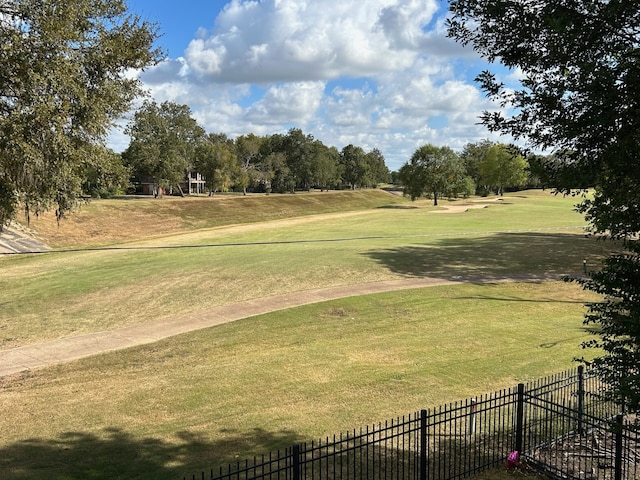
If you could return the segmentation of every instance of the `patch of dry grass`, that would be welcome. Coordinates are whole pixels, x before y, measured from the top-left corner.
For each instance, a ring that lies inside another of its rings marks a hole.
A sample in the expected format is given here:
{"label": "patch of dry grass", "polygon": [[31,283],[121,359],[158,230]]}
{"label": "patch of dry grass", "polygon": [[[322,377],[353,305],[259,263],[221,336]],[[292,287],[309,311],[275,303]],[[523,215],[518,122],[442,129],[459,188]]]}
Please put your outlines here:
{"label": "patch of dry grass", "polygon": [[31,219],[29,227],[47,244],[56,248],[103,245],[164,237],[179,233],[227,225],[251,223],[326,213],[361,210],[407,204],[409,200],[378,190],[317,192],[282,195],[220,195],[212,197],[164,197],[159,199],[134,197],[94,200],[72,212],[58,224],[52,211]]}

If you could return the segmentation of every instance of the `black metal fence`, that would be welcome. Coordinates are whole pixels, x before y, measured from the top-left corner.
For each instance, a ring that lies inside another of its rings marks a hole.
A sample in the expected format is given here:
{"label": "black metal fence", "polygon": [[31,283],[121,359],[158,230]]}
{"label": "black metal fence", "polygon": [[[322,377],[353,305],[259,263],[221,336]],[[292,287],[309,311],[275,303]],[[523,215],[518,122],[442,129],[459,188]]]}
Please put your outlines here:
{"label": "black metal fence", "polygon": [[193,478],[220,480],[268,479],[273,480],[324,479],[383,480],[450,480],[469,477],[484,470],[503,465],[511,452],[518,451],[522,462],[554,478],[586,480],[605,479],[619,480],[640,478],[640,469],[636,465],[636,445],[640,440],[635,432],[625,427],[629,418],[619,414],[616,405],[602,399],[603,386],[594,373],[580,368],[534,382],[480,397],[442,406],[314,442],[299,444],[262,456],[228,465]]}

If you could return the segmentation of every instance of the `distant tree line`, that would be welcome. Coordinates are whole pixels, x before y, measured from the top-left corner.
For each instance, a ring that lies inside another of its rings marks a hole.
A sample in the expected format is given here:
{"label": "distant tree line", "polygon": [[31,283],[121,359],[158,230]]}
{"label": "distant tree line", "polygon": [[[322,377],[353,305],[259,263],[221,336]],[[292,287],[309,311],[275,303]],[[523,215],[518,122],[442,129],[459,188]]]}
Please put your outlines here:
{"label": "distant tree line", "polygon": [[192,116],[188,106],[169,102],[146,101],[134,115],[126,130],[131,139],[128,148],[120,155],[111,152],[95,171],[88,171],[84,187],[85,193],[94,196],[107,196],[125,191],[131,184],[152,183],[154,191],[171,191],[182,194],[182,182],[194,172],[201,175],[208,194],[232,191],[242,192],[287,193],[314,188],[325,190],[339,188],[368,188],[390,182],[401,185],[407,195],[414,199],[424,195],[437,202],[440,197],[501,194],[507,189],[545,187],[549,181],[545,176],[555,158],[524,154],[518,147],[486,140],[465,145],[461,152],[457,153],[447,146],[439,147],[429,144],[419,147],[398,172],[390,172],[380,151],[376,148],[369,152],[350,144],[339,150],[325,145],[319,140],[297,128],[290,129],[287,133],[262,136],[251,133],[231,139],[224,133],[207,133]]}
{"label": "distant tree line", "polygon": [[251,133],[231,139],[224,133],[207,133],[192,116],[188,106],[167,102],[146,101],[134,115],[126,130],[131,139],[128,148],[120,155],[114,154],[108,164],[89,178],[85,186],[87,193],[97,196],[109,195],[126,189],[128,183],[153,182],[154,191],[167,190],[182,193],[181,182],[192,173],[201,174],[209,195],[226,191],[290,193],[297,190],[345,188],[370,188],[391,180],[391,175],[381,152],[377,149],[367,152],[359,146],[347,145],[340,151],[334,147],[328,147],[319,140],[297,128],[290,129],[287,133],[262,136]]}
{"label": "distant tree line", "polygon": [[404,192],[413,199],[425,196],[433,199],[435,206],[440,197],[467,197],[475,194],[484,196],[491,193],[502,195],[506,189],[537,188],[545,188],[549,181],[547,174],[549,168],[555,161],[553,156],[526,154],[517,146],[483,140],[475,143],[467,143],[461,152],[457,153],[447,146],[438,147],[430,144],[423,145],[416,150],[409,161],[404,164],[397,173],[393,173],[393,180],[404,187]]}

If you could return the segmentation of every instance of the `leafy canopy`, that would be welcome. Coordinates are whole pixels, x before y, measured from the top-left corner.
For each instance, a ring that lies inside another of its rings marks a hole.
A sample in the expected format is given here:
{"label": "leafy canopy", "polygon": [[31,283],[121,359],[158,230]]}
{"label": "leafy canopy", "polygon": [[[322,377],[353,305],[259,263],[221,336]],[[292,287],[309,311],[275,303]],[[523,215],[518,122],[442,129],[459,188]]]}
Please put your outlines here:
{"label": "leafy canopy", "polygon": [[432,195],[434,201],[434,205],[438,205],[438,197],[442,195],[454,196],[465,191],[466,187],[466,171],[463,162],[453,150],[447,146],[439,147],[430,144],[426,144],[418,148],[411,157],[410,161],[402,166],[399,172],[399,179],[405,186],[405,193],[409,194],[413,201],[426,193]]}
{"label": "leafy canopy", "polygon": [[38,213],[54,207],[59,218],[72,208],[81,195],[86,172],[95,170],[102,161],[108,161],[109,157],[104,148],[104,141],[110,127],[130,106],[133,99],[141,93],[140,83],[126,74],[129,69],[142,69],[160,60],[161,52],[152,46],[157,37],[155,26],[127,13],[125,3],[121,0],[5,0],[0,3],[0,149],[0,227],[13,217],[21,204],[28,212]]}
{"label": "leafy canopy", "polygon": [[585,197],[578,209],[585,215],[594,233],[623,241],[627,251],[608,258],[602,270],[581,281],[585,288],[603,295],[603,301],[591,304],[585,320],[598,338],[584,346],[601,348],[604,353],[593,361],[602,376],[611,384],[613,397],[637,410],[640,405],[640,378],[638,367],[640,356],[640,249],[637,239],[640,232],[640,65],[640,10],[636,2],[620,0],[549,0],[527,1],[499,0],[480,2],[473,0],[451,0],[448,34],[463,44],[470,44],[481,55],[491,61],[496,60],[522,73],[521,89],[509,89],[492,73],[485,71],[477,79],[489,97],[498,102],[503,112],[485,112],[481,120],[491,130],[527,139],[534,147],[554,150],[549,177],[559,190],[568,193],[574,187],[594,186],[592,198]]}
{"label": "leafy canopy", "polygon": [[142,107],[135,113],[134,118],[127,128],[127,132],[131,137],[130,145],[123,154],[123,158],[139,174],[147,176],[153,179],[155,184],[163,188],[180,187],[180,183],[184,178],[186,172],[191,169],[196,159],[196,150],[199,144],[205,140],[205,132],[192,117],[189,106],[166,101],[159,105],[154,101],[145,101]]}

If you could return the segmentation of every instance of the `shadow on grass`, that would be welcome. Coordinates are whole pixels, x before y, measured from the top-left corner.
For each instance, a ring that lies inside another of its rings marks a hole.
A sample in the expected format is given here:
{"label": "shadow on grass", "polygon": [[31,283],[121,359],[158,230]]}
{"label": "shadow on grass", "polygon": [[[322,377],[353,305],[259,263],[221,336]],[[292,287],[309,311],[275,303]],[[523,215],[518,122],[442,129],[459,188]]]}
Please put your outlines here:
{"label": "shadow on grass", "polygon": [[418,206],[410,205],[384,205],[376,208],[381,209],[416,209],[420,208]]}
{"label": "shadow on grass", "polygon": [[602,259],[616,247],[614,243],[601,242],[581,234],[571,234],[523,232],[521,233],[500,233],[482,237],[458,237],[430,239],[428,243],[389,249],[369,251],[364,254],[395,273],[415,277],[432,277],[449,279],[453,277],[474,277],[486,279],[512,276],[537,274],[578,275],[582,273],[583,260],[587,259],[589,269],[596,269],[600,267]]}
{"label": "shadow on grass", "polygon": [[153,438],[138,438],[119,429],[106,429],[99,434],[68,432],[55,439],[31,439],[12,444],[0,449],[0,468],[2,480],[63,479],[67,480],[110,479],[127,480],[149,478],[156,480],[172,480],[201,478],[201,472],[205,471],[205,478],[209,478],[210,469],[218,467],[236,451],[243,461],[247,452],[268,452],[278,448],[288,447],[301,440],[293,431],[269,432],[257,429],[244,433],[236,433],[221,441],[211,442],[196,434],[185,432],[177,434],[178,439],[175,443]]}

